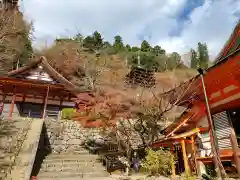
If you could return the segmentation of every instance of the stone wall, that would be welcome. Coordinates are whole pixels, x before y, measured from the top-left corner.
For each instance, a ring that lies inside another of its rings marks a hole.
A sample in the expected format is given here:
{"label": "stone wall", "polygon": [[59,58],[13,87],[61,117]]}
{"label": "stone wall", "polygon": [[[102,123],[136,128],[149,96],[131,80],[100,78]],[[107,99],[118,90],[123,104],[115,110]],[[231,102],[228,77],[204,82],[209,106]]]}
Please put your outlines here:
{"label": "stone wall", "polygon": [[49,141],[50,146],[53,153],[68,152],[75,152],[80,150],[87,139],[94,139],[100,136],[100,129],[82,128],[80,124],[78,122],[70,120],[64,120],[58,121],[50,120],[46,120],[45,122],[47,134]]}

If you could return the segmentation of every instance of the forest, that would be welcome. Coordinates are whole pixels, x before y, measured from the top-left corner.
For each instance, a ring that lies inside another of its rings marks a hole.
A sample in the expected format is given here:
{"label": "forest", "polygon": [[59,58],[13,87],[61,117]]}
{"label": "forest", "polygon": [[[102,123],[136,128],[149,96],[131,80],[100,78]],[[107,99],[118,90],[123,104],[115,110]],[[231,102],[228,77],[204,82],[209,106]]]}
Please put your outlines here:
{"label": "forest", "polygon": [[[185,64],[181,58],[181,55],[177,52],[173,52],[169,54],[159,45],[153,46],[147,41],[143,40],[139,46],[132,46],[128,44],[125,44],[123,39],[120,35],[116,35],[113,40],[112,44],[109,42],[104,40],[100,32],[96,31],[90,36],[85,37],[79,33],[72,38],[60,38],[56,39],[56,43],[64,41],[77,41],[81,43],[83,47],[87,48],[89,53],[95,53],[101,55],[101,54],[110,55],[119,55],[122,59],[127,61],[129,65],[140,65],[145,68],[153,70],[158,72],[162,72],[168,70],[172,70],[176,68],[189,68]],[[199,42],[197,45],[197,49],[191,49],[190,51],[191,57],[190,68],[195,68],[200,67],[206,69],[209,65],[209,61],[210,61],[208,53],[208,49],[206,43]]]}

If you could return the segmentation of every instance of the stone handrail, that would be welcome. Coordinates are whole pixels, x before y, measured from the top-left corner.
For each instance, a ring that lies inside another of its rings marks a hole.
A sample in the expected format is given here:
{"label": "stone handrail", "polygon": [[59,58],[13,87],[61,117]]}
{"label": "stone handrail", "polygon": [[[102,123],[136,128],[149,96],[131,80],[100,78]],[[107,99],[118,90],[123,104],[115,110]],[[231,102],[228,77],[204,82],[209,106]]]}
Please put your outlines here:
{"label": "stone handrail", "polygon": [[37,153],[38,145],[43,126],[44,120],[42,119],[33,119],[26,137],[23,143],[20,151],[16,158],[15,163],[10,173],[9,174],[6,179],[9,180],[29,180],[30,178],[35,159],[36,153]]}

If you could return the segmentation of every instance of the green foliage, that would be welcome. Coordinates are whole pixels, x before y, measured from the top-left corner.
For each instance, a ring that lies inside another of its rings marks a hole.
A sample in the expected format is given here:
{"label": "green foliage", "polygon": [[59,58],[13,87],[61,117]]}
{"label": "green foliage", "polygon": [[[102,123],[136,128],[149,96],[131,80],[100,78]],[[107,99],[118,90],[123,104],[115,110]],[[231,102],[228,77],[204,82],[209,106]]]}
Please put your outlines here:
{"label": "green foliage", "polygon": [[113,46],[117,52],[124,50],[124,46],[123,41],[121,36],[118,35],[114,37],[114,41]]}
{"label": "green foliage", "polygon": [[151,47],[149,43],[145,40],[143,40],[141,44],[141,51],[143,52],[147,52],[151,51],[152,48]]}
{"label": "green foliage", "polygon": [[65,108],[63,109],[62,110],[62,117],[61,118],[66,120],[70,120],[75,112],[76,111],[72,108]]}
{"label": "green foliage", "polygon": [[174,163],[175,165],[175,159],[174,157],[169,150],[164,150],[162,149],[155,151],[151,149],[147,149],[146,151],[147,155],[145,158],[145,159],[142,164],[142,166],[146,171],[152,175],[162,175],[166,176],[170,174],[171,174],[171,168]]}
{"label": "green foliage", "polygon": [[84,37],[83,44],[84,47],[90,49],[88,50],[93,50],[95,48],[95,44],[94,39],[92,36],[87,36],[85,39]]}
{"label": "green foliage", "polygon": [[152,52],[157,56],[161,55],[159,54],[165,55],[165,53],[166,53],[164,49],[163,50],[160,46],[156,45],[158,46],[154,46],[154,49],[153,47]]}
{"label": "green foliage", "polygon": [[[67,39],[71,41],[73,40],[80,42],[90,53],[94,53],[98,52],[101,55],[117,55],[124,60],[128,60],[129,65],[134,65],[132,66],[138,65],[140,59],[140,65],[144,68],[155,71],[162,72],[168,70],[173,70],[177,68],[189,68],[185,66],[181,59],[181,56],[176,52],[167,55],[165,50],[160,47],[162,46],[157,45],[152,47],[148,41],[143,40],[140,47],[134,46],[131,47],[129,44],[124,44],[121,36],[119,35],[115,36],[113,44],[109,43],[108,41],[104,41],[101,34],[96,30],[92,35],[84,37],[79,33],[71,39]],[[195,68],[200,67],[204,68],[208,67],[209,61],[207,46],[206,44],[198,43],[198,54],[195,50],[191,49],[191,68]]]}
{"label": "green foliage", "polygon": [[170,56],[168,60],[167,67],[168,70],[172,70],[176,68],[180,65],[181,61],[181,57],[177,52],[173,52]]}
{"label": "green foliage", "polygon": [[97,49],[100,49],[103,45],[103,40],[101,34],[97,31],[96,30],[93,34],[94,47]]}
{"label": "green foliage", "polygon": [[199,41],[197,49],[197,51],[193,50],[195,49],[191,49],[191,68],[196,68],[200,67],[204,69],[208,68],[210,62],[209,59],[208,49],[206,43],[200,43]]}
{"label": "green foliage", "polygon": [[131,59],[130,63],[133,65],[137,65],[138,63],[138,54],[140,57],[140,65],[145,68],[148,69],[154,70],[157,71],[160,64],[159,64],[158,60],[154,55],[154,54],[147,52],[140,52],[138,53],[132,53],[130,59]]}
{"label": "green foliage", "polygon": [[130,45],[128,44],[127,43],[126,47],[125,47],[128,52],[132,52],[130,51],[132,50]]}
{"label": "green foliage", "polygon": [[200,65],[199,64],[197,57],[197,52],[193,49],[191,49],[191,68],[196,68]]}
{"label": "green foliage", "polygon": [[203,43],[198,43],[198,48],[199,58],[198,56],[199,60],[199,63],[200,67],[204,69],[208,68],[209,59],[208,50],[206,43],[202,44]]}

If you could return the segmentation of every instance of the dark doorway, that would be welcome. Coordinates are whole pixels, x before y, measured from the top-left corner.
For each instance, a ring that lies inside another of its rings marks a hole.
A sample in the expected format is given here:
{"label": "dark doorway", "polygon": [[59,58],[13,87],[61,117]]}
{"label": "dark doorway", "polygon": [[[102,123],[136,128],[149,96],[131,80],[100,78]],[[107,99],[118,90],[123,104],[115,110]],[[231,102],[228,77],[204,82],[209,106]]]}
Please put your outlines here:
{"label": "dark doorway", "polygon": [[237,139],[238,139],[238,144],[240,141],[240,108],[236,108],[238,109],[232,109],[227,111],[230,118],[230,120],[235,131]]}
{"label": "dark doorway", "polygon": [[40,118],[42,118],[43,114],[44,104],[31,103],[27,103],[23,102],[25,103],[19,103],[19,108],[20,108],[19,110],[20,116],[25,117]]}

